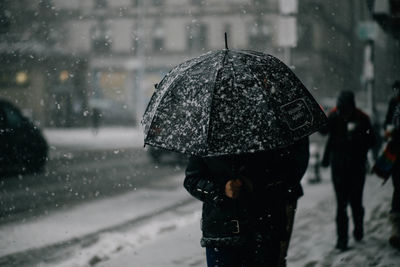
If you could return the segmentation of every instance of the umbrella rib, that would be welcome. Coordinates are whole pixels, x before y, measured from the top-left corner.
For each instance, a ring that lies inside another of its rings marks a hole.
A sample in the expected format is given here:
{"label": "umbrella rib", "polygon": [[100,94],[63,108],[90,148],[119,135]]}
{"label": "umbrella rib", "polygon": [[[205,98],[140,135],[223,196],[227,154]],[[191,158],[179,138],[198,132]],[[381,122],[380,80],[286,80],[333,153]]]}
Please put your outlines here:
{"label": "umbrella rib", "polygon": [[[184,69],[182,73],[179,74],[171,81],[169,86],[167,87],[169,88],[175,83],[181,79],[182,77],[186,76],[185,74],[187,70],[199,64],[204,60],[213,54],[215,53],[210,53],[208,54],[203,56],[200,61],[193,63],[195,64],[191,64]],[[151,118],[151,124],[150,122],[148,131],[150,131],[151,125],[152,125],[158,111],[159,111],[158,107],[164,98],[166,94],[169,90],[165,90],[162,95],[157,102],[154,107],[154,112]],[[179,66],[183,64],[183,63],[176,67],[174,68],[179,68]],[[147,140],[148,133],[146,133],[146,138]]]}
{"label": "umbrella rib", "polygon": [[[262,59],[262,57],[256,54],[253,54],[246,52],[242,50],[240,50],[236,51],[236,52],[247,55],[251,56],[255,56]],[[257,77],[259,76],[254,75],[253,76],[257,81],[261,88],[263,86],[263,82]],[[264,90],[261,91],[264,93]],[[259,65],[263,66],[262,64]],[[253,74],[252,70],[251,73]]]}
{"label": "umbrella rib", "polygon": [[[176,82],[176,80],[177,80],[182,77],[185,76],[186,71],[201,63],[206,59],[214,53],[211,53],[201,58],[197,58],[200,59],[196,62],[192,64],[190,64],[186,67],[171,81],[169,86],[167,87],[171,87],[172,84]],[[185,63],[183,63],[179,65],[175,68],[180,68],[178,67]],[[193,61],[195,61],[194,59]]]}
{"label": "umbrella rib", "polygon": [[[235,52],[251,56],[255,56],[262,59],[264,58],[262,57],[256,53],[248,53],[252,51],[242,50],[236,50]],[[269,54],[265,54],[264,52],[265,55],[270,56]]]}
{"label": "umbrella rib", "polygon": [[[211,126],[211,119],[213,103],[215,89],[216,87],[216,81],[219,74],[222,69],[223,69],[226,56],[227,56],[228,50],[226,50],[224,56],[222,60],[222,67],[216,71],[215,77],[214,78],[212,91],[210,105],[210,110],[209,114],[207,132],[207,136],[206,143],[208,143],[209,138],[210,140],[211,132],[210,130]],[[207,149],[205,154],[208,154],[208,147],[206,144],[206,149]]]}
{"label": "umbrella rib", "polygon": [[236,81],[235,70],[234,61],[233,59],[231,63],[232,69],[233,83],[234,88],[237,89],[236,86]]}

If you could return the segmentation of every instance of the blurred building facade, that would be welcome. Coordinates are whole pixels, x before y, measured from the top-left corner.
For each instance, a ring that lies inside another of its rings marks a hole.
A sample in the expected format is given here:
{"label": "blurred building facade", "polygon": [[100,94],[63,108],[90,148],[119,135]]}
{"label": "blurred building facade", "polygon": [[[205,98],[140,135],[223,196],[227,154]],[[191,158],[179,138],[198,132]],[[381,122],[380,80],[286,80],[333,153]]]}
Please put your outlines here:
{"label": "blurred building facade", "polygon": [[[71,126],[89,124],[91,111],[94,107],[101,111],[104,123],[118,122],[131,125],[138,122],[153,91],[154,86],[172,67],[185,60],[211,50],[224,48],[224,32],[228,32],[230,48],[239,49],[255,49],[274,54],[284,53],[277,45],[278,0],[211,0],[207,1],[193,0],[111,0],[47,0],[43,1],[21,1],[25,4],[6,1],[3,7],[5,11],[2,15],[9,23],[2,35],[6,48],[3,55],[12,55],[21,43],[27,48],[20,54],[32,59],[32,68],[21,59],[9,59],[19,65],[9,78],[15,80],[18,70],[22,70],[30,81],[39,78],[40,82],[27,84],[17,95],[12,85],[3,84],[0,93],[0,97],[10,99],[46,126]],[[24,41],[22,36],[30,34],[32,28],[27,25],[23,30],[15,25],[24,17],[33,24],[32,20],[48,32],[48,36],[36,39],[29,35]],[[34,41],[40,43],[44,55],[35,55],[30,49]],[[82,118],[74,117],[74,112],[80,113]],[[38,15],[40,8],[46,11]],[[29,14],[20,10],[29,10]],[[15,40],[10,39],[15,35]],[[41,63],[42,69],[38,68]]]}
{"label": "blurred building facade", "polygon": [[[10,99],[22,108],[35,119],[47,126],[82,126],[90,124],[90,116],[93,109],[101,110],[103,123],[132,125],[138,123],[156,84],[173,67],[185,60],[209,51],[224,48],[224,32],[228,33],[229,47],[233,49],[253,49],[269,53],[280,58],[293,67],[296,73],[316,97],[335,96],[342,88],[363,92],[362,83],[363,53],[364,41],[357,38],[357,24],[370,16],[365,0],[318,1],[314,0],[154,0],[64,0],[19,1],[4,0],[0,5],[0,50],[2,62],[8,62],[10,67],[1,66],[0,97]],[[384,71],[380,80],[390,83]],[[389,43],[383,40],[380,45],[384,47]],[[389,59],[385,53],[381,60]]]}
{"label": "blurred building facade", "polygon": [[[399,0],[348,0],[330,1],[302,0],[299,4],[298,23],[299,39],[293,63],[297,69],[297,73],[312,92],[321,99],[333,100],[327,105],[332,106],[339,91],[344,89],[355,91],[358,104],[369,113],[377,112],[381,114],[370,114],[381,118],[386,109],[386,103],[392,95],[391,86],[394,80],[400,79],[400,45],[398,37],[400,32],[399,23],[399,12],[391,16],[392,20],[388,19],[388,13],[394,8],[399,8]],[[387,9],[384,16],[380,10],[379,15],[373,14],[372,10],[384,2]]]}
{"label": "blurred building facade", "polygon": [[357,40],[356,31],[357,22],[364,19],[363,12],[364,7],[362,1],[328,1],[302,0],[299,7],[298,22],[299,40],[296,50],[294,65],[298,68],[297,72],[315,95],[322,97],[336,97],[337,93],[342,90],[355,90],[359,89],[362,60],[362,55],[361,42]]}
{"label": "blurred building facade", "polygon": [[392,95],[391,87],[395,80],[400,80],[400,0],[367,0],[368,8],[373,20],[379,25],[377,37],[373,41],[375,45],[375,68],[376,72],[375,83],[376,90],[375,93],[377,99],[383,99],[387,103]]}
{"label": "blurred building facade", "polygon": [[85,100],[85,90],[77,90],[84,87],[85,81],[84,73],[87,65],[84,59],[68,53],[56,45],[63,40],[63,22],[57,20],[57,16],[52,9],[49,1],[10,1],[6,0],[0,2],[0,58],[1,62],[0,71],[0,97],[9,100],[22,109],[23,113],[42,125],[68,126],[75,122],[82,124],[81,110],[86,103],[80,103]]}
{"label": "blurred building facade", "polygon": [[69,37],[64,47],[73,53],[88,55],[91,74],[90,92],[88,102],[90,107],[97,107],[105,112],[104,116],[110,116],[111,110],[121,119],[123,114],[133,114],[136,124],[140,119],[155,86],[170,69],[183,61],[211,50],[224,48],[224,32],[228,32],[229,46],[236,49],[249,48],[275,53],[280,51],[275,41],[277,33],[278,0],[210,0],[206,1],[194,0],[154,0],[150,1],[138,0],[96,0],[71,1],[53,0],[55,7],[62,12],[61,16],[65,18]]}

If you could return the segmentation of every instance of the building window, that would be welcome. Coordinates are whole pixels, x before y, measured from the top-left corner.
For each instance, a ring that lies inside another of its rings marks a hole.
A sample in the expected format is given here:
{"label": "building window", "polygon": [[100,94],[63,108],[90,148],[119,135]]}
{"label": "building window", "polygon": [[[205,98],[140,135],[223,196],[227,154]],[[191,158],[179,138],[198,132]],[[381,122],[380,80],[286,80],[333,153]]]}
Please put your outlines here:
{"label": "building window", "polygon": [[297,48],[300,49],[309,49],[314,46],[314,32],[313,34],[314,29],[313,24],[309,22],[303,22],[298,24],[298,41]]}
{"label": "building window", "polygon": [[12,87],[16,86],[21,87],[27,87],[30,83],[30,76],[27,70],[18,70],[18,71],[3,69],[4,70],[0,70],[0,90],[4,88]]}
{"label": "building window", "polygon": [[104,21],[99,21],[91,30],[92,47],[94,52],[100,54],[102,54],[107,53],[111,51],[112,43],[111,32],[108,27]]}
{"label": "building window", "polygon": [[153,51],[157,52],[161,52],[163,50],[164,46],[165,35],[163,27],[160,25],[162,25],[159,21],[155,26],[153,32],[153,36],[152,40],[153,44]]}
{"label": "building window", "polygon": [[198,6],[203,4],[203,0],[191,0],[192,4],[193,5],[197,5]]}
{"label": "building window", "polygon": [[106,8],[107,6],[107,0],[95,0],[95,8],[98,9]]}
{"label": "building window", "polygon": [[153,48],[155,52],[161,52],[163,50],[164,46],[164,37],[155,36],[153,39]]}
{"label": "building window", "polygon": [[163,0],[152,0],[154,6],[159,6],[163,4]]}
{"label": "building window", "polygon": [[140,3],[140,0],[131,0],[131,3],[132,7],[138,7]]}
{"label": "building window", "polygon": [[191,24],[187,26],[187,46],[189,51],[203,51],[207,49],[207,25],[203,24],[199,23],[201,24]]}
{"label": "building window", "polygon": [[249,27],[248,36],[250,46],[254,49],[264,50],[267,46],[268,42],[270,41],[271,35],[271,28],[264,22],[260,20],[253,22]]}

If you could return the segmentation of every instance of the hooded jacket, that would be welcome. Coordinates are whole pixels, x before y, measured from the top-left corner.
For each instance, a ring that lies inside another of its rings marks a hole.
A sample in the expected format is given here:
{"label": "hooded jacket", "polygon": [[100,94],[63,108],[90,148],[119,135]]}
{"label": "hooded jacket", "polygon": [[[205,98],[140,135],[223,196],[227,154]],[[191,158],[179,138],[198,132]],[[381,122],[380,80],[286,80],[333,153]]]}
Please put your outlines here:
{"label": "hooded jacket", "polygon": [[358,108],[354,108],[354,110],[349,117],[345,119],[341,116],[338,108],[334,108],[329,114],[327,127],[323,128],[320,132],[323,134],[329,134],[329,138],[327,144],[327,155],[333,167],[348,168],[345,166],[351,166],[365,169],[365,162],[366,164],[368,150],[374,146],[376,139],[369,117]]}
{"label": "hooded jacket", "polygon": [[[191,157],[187,166],[184,186],[191,195],[203,202],[202,219],[201,227],[203,234],[200,244],[205,247],[238,246],[246,244],[246,242],[257,239],[257,242],[267,242],[272,239],[284,239],[286,215],[286,203],[297,200],[303,193],[300,183],[308,164],[309,154],[309,140],[305,138],[286,148],[248,154],[211,157]],[[242,191],[237,199],[231,199],[225,196],[225,185],[228,180],[239,178],[243,181]]]}

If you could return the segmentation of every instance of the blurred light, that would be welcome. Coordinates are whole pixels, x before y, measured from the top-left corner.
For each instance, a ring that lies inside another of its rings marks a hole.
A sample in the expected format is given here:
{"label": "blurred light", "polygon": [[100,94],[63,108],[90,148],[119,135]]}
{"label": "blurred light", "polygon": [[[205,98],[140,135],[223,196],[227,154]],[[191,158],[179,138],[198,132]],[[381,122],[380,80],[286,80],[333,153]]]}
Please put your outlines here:
{"label": "blurred light", "polygon": [[64,82],[69,79],[69,72],[66,70],[64,70],[60,72],[59,78],[61,82]]}
{"label": "blurred light", "polygon": [[28,77],[27,73],[23,71],[18,71],[20,72],[17,72],[15,79],[16,79],[16,83],[19,85],[22,85],[26,83],[28,79]]}

